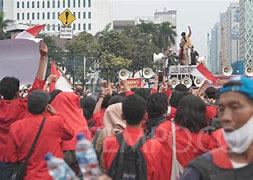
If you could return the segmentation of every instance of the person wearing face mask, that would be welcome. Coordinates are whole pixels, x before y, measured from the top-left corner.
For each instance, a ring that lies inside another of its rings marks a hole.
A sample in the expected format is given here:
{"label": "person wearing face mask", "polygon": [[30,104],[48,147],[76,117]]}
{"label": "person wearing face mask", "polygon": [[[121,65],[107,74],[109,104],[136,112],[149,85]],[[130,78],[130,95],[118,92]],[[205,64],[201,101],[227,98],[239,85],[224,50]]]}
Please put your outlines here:
{"label": "person wearing face mask", "polygon": [[183,175],[181,176],[181,180],[223,180],[227,179],[248,180],[253,180],[253,80],[246,77],[240,77],[232,80],[223,86],[219,91],[218,105],[219,109],[219,116],[220,122],[223,128],[223,135],[227,145],[225,147],[221,147],[205,154],[192,161],[184,171]]}

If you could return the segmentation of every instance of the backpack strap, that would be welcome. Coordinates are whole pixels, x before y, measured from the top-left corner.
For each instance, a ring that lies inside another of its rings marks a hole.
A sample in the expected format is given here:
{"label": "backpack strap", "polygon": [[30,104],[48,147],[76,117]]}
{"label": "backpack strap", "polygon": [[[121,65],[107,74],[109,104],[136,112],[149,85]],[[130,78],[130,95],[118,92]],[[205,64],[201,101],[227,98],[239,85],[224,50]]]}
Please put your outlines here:
{"label": "backpack strap", "polygon": [[152,119],[149,120],[149,122],[148,120],[146,124],[147,128],[147,132],[145,133],[149,138],[153,138],[155,133],[155,130],[159,125],[167,120],[164,116],[160,116],[160,117]]}
{"label": "backpack strap", "polygon": [[43,119],[41,123],[38,131],[31,147],[27,156],[25,158],[24,163],[26,166],[33,153],[35,149],[35,147],[37,143],[40,136],[42,130],[44,126],[44,124],[46,120],[46,119],[44,116]]}

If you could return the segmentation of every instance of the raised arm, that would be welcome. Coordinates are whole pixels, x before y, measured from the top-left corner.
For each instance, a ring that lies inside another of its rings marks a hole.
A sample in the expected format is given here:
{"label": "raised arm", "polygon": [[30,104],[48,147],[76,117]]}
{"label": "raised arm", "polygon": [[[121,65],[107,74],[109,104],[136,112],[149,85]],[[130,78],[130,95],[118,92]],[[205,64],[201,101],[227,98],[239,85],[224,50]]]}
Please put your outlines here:
{"label": "raised arm", "polygon": [[191,37],[192,31],[191,32],[191,28],[192,27],[188,26],[189,34],[188,32],[188,37]]}
{"label": "raised arm", "polygon": [[38,70],[36,76],[37,79],[40,80],[44,80],[45,72],[46,66],[47,68],[48,58],[48,48],[46,44],[42,41],[41,40],[40,46],[40,50],[39,48],[40,54],[39,65]]}

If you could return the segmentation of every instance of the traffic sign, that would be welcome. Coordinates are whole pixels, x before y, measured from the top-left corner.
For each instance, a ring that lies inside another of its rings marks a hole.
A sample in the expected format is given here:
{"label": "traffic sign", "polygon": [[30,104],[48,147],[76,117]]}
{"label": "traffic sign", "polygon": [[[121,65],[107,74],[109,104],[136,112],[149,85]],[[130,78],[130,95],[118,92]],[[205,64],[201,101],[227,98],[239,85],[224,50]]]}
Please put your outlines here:
{"label": "traffic sign", "polygon": [[60,32],[60,38],[65,39],[72,39],[73,35],[73,32],[71,27],[61,27]]}
{"label": "traffic sign", "polygon": [[64,26],[68,26],[73,22],[76,20],[76,19],[72,12],[68,9],[64,10],[58,17],[58,18],[62,23]]}

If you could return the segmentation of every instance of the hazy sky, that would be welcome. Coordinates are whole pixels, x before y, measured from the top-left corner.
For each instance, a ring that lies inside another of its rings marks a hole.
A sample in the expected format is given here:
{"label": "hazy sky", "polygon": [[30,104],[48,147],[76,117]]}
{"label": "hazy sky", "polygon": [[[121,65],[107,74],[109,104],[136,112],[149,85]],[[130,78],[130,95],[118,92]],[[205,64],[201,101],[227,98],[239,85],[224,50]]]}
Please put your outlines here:
{"label": "hazy sky", "polygon": [[230,3],[234,2],[238,2],[240,0],[177,0],[113,0],[113,16],[114,20],[129,20],[133,19],[137,16],[152,16],[156,10],[161,11],[165,8],[168,10],[177,10],[177,33],[180,35],[182,31],[187,31],[187,26],[190,25],[192,29],[192,40],[194,44],[196,50],[199,52],[200,56],[207,56],[207,33],[211,31],[211,29],[215,23],[219,21],[220,12],[225,12]]}

